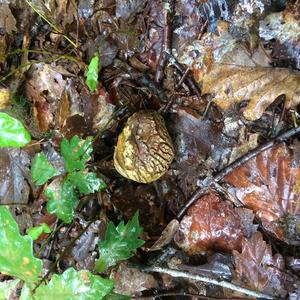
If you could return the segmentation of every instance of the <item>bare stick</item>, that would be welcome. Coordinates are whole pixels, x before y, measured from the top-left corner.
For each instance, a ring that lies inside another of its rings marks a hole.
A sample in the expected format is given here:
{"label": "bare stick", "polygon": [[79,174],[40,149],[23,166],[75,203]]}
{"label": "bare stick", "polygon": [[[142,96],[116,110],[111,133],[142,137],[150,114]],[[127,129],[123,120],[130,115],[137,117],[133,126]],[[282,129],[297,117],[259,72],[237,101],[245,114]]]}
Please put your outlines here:
{"label": "bare stick", "polygon": [[170,53],[171,52],[172,40],[172,26],[171,24],[173,13],[174,4],[172,0],[167,0],[163,2],[164,8],[163,12],[164,16],[164,25],[163,34],[162,49],[160,55],[159,61],[156,72],[155,77],[155,82],[159,83],[163,80],[164,69],[166,65],[167,60],[166,53]]}
{"label": "bare stick", "polygon": [[215,279],[200,275],[192,274],[172,269],[165,268],[153,266],[149,266],[151,267],[146,267],[142,269],[143,271],[148,272],[153,272],[162,273],[170,275],[174,277],[186,278],[190,280],[194,280],[204,282],[206,283],[215,285],[235,291],[239,292],[252,297],[266,299],[275,299],[275,298],[269,295],[251,290],[246,288],[241,287],[230,282]]}
{"label": "bare stick", "polygon": [[223,178],[234,170],[242,165],[262,152],[273,147],[275,145],[281,143],[286,140],[300,133],[300,125],[298,127],[291,129],[268,142],[248,152],[244,155],[229,165],[219,172],[211,179],[207,178],[204,180],[202,186],[197,190],[195,192],[177,215],[177,219],[181,219],[184,214],[189,207],[199,198],[205,194],[210,186],[217,182],[221,181]]}

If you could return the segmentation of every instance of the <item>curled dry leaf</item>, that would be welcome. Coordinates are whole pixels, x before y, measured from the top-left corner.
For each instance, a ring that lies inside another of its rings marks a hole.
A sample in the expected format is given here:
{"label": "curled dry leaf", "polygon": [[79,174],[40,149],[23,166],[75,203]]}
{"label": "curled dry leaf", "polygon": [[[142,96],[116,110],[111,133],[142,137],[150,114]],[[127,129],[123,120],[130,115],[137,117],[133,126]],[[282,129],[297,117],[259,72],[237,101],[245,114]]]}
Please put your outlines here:
{"label": "curled dry leaf", "polygon": [[163,247],[167,245],[173,240],[174,236],[177,231],[179,227],[179,222],[175,219],[173,219],[167,226],[163,231],[160,237],[148,250],[149,251],[155,251],[159,250]]}
{"label": "curled dry leaf", "polygon": [[203,251],[214,250],[229,252],[233,250],[240,250],[242,239],[246,233],[238,213],[226,202],[219,198],[216,194],[212,192],[198,199],[196,203],[188,210],[187,214],[182,220],[178,231],[175,236],[175,242],[186,251],[192,254],[199,253]]}
{"label": "curled dry leaf", "polygon": [[272,233],[278,238],[287,242],[295,242],[300,240],[298,231],[298,237],[295,237],[296,241],[289,240],[293,237],[289,229],[293,230],[290,220],[293,216],[299,219],[300,207],[300,174],[299,151],[296,146],[293,152],[284,143],[271,149],[263,152],[226,176],[224,180],[233,186],[228,190],[235,195],[245,206],[252,209],[261,221],[263,227]]}
{"label": "curled dry leaf", "polygon": [[[249,53],[246,48],[231,36],[228,32],[228,25],[221,21],[218,28],[219,32],[219,37],[211,33],[205,35],[202,41],[195,41],[193,45],[187,48],[187,52],[181,59],[182,62],[192,65],[195,78],[197,81],[202,83],[202,94],[212,94],[215,103],[223,109],[226,109],[245,100],[250,100],[244,112],[245,119],[254,120],[259,119],[270,104],[280,95],[285,95],[287,108],[295,106],[300,103],[300,73],[289,69],[273,68],[266,65],[260,65],[262,59],[256,60],[257,55]],[[199,59],[191,60],[191,52],[197,50],[200,54]]]}
{"label": "curled dry leaf", "polygon": [[263,292],[275,296],[285,297],[287,293],[287,287],[288,279],[284,269],[285,267],[283,257],[279,254],[272,255],[272,250],[270,245],[266,244],[260,232],[256,232],[251,238],[251,240],[243,239],[243,248],[241,253],[235,251],[233,252],[235,263],[235,273],[236,279],[248,288]]}

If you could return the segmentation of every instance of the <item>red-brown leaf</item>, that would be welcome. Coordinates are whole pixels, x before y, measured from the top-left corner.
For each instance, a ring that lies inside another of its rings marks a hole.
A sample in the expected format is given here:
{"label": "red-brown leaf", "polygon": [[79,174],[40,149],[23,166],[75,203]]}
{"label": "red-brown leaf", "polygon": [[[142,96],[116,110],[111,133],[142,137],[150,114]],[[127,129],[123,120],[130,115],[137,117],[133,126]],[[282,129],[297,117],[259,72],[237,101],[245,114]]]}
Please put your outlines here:
{"label": "red-brown leaf", "polygon": [[243,243],[243,248],[241,253],[234,251],[233,252],[235,263],[236,280],[237,280],[249,288],[269,294],[283,297],[287,294],[286,287],[286,276],[284,272],[284,262],[283,257],[279,254],[272,255],[271,246],[264,241],[261,232],[257,232],[251,237],[250,241],[244,238]]}
{"label": "red-brown leaf", "polygon": [[[233,186],[230,190],[245,206],[252,209],[261,221],[263,227],[274,234],[278,238],[287,242],[291,242],[290,239],[294,234],[289,232],[292,226],[288,223],[292,216],[295,216],[300,213],[300,164],[296,154],[297,149],[293,151],[283,144],[263,152],[242,166],[236,169],[224,179]],[[297,237],[293,238],[298,240],[299,232]]]}
{"label": "red-brown leaf", "polygon": [[187,214],[180,223],[180,227],[175,236],[175,240],[178,245],[186,251],[192,254],[210,250],[216,250],[230,252],[233,250],[240,250],[242,239],[245,234],[245,231],[238,213],[226,202],[221,199],[214,193],[211,193],[202,197],[188,210]]}

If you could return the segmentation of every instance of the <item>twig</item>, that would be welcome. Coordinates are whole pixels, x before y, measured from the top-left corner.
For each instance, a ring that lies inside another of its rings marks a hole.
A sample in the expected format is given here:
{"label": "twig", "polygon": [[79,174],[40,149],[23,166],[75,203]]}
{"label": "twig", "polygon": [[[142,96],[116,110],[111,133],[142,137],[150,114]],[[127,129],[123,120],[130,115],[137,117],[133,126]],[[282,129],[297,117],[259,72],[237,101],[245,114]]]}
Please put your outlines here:
{"label": "twig", "polygon": [[184,298],[189,297],[193,299],[196,297],[197,299],[204,300],[244,300],[244,298],[220,298],[210,297],[202,295],[189,293],[183,292],[164,292],[166,293],[161,293],[150,296],[138,297],[132,297],[133,299],[142,300],[140,299],[147,300],[154,300],[157,298],[164,297],[179,296]]}
{"label": "twig", "polygon": [[90,226],[90,225],[96,221],[96,219],[92,219],[94,220],[89,221],[86,227],[81,231],[79,235],[74,238],[64,250],[60,253],[59,253],[58,257],[55,262],[51,265],[48,271],[43,277],[37,284],[33,290],[32,292],[34,293],[37,288],[44,282],[57,265],[64,257],[73,246],[78,239],[85,233]]}
{"label": "twig", "polygon": [[176,89],[179,89],[186,78],[191,68],[189,65],[188,68],[183,72],[185,73],[183,73],[181,78],[176,86]]}
{"label": "twig", "polygon": [[174,4],[172,0],[167,0],[163,2],[164,9],[163,7],[163,11],[164,19],[163,38],[162,45],[162,50],[160,54],[159,63],[158,63],[156,72],[155,77],[155,82],[159,83],[162,81],[164,73],[164,69],[166,65],[167,61],[167,58],[166,53],[171,53],[172,39],[172,23],[171,25],[174,7]]}
{"label": "twig", "polygon": [[[206,101],[202,98],[198,88],[196,84],[193,79],[188,76],[186,78],[186,82],[192,92],[196,95],[199,100],[204,102]],[[183,75],[185,71],[183,68],[172,54],[165,52],[165,54],[171,64],[178,70],[181,75]]]}
{"label": "twig", "polygon": [[230,282],[229,282],[222,280],[218,280],[204,276],[200,275],[192,274],[172,269],[165,268],[153,266],[148,267],[142,268],[143,271],[148,272],[154,272],[167,274],[173,277],[188,278],[186,279],[199,281],[219,286],[235,291],[242,293],[249,296],[264,299],[275,299],[275,298],[269,295],[251,290],[246,288],[241,287]]}
{"label": "twig", "polygon": [[282,142],[300,133],[300,125],[298,127],[291,129],[284,133],[276,137],[270,141],[248,152],[244,155],[229,165],[219,172],[212,178],[206,178],[202,183],[202,185],[191,197],[178,214],[176,218],[181,219],[184,214],[189,207],[199,198],[205,194],[210,186],[211,186],[215,183],[220,181],[227,175],[251,159],[255,157],[262,152],[273,147],[273,146]]}
{"label": "twig", "polygon": [[42,12],[36,7],[28,0],[25,0],[28,5],[39,15],[42,19],[52,27],[55,32],[55,33],[62,34],[65,39],[73,46],[76,48],[78,48],[77,47],[76,43],[72,40],[65,34],[54,24],[45,16],[43,12]]}

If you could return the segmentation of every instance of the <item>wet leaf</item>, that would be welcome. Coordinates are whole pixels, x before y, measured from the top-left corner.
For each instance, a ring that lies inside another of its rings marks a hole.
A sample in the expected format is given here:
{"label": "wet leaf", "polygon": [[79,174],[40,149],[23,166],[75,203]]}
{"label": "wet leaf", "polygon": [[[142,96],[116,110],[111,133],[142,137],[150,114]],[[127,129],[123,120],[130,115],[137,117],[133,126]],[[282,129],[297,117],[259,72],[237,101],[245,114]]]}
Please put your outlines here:
{"label": "wet leaf", "polygon": [[289,238],[289,234],[286,225],[287,217],[297,216],[300,212],[299,198],[300,196],[300,169],[297,146],[295,147],[294,151],[290,150],[285,144],[283,144],[261,153],[240,167],[236,169],[225,178],[226,182],[230,183],[233,187],[228,190],[237,197],[239,201],[247,207],[252,209],[261,221],[264,228],[272,233],[278,238],[288,242],[292,242]]}
{"label": "wet leaf", "polygon": [[13,31],[17,31],[16,24],[16,20],[13,15],[8,4],[1,2],[0,5],[0,27],[1,31],[7,32],[8,34],[12,34]]}
{"label": "wet leaf", "polygon": [[33,240],[37,240],[43,233],[47,233],[47,234],[51,233],[52,229],[45,223],[41,223],[41,224],[35,227],[32,227],[28,229],[27,233]]}
{"label": "wet leaf", "polygon": [[98,244],[99,248],[100,257],[96,262],[96,269],[98,272],[102,272],[109,267],[115,265],[118,261],[123,260],[130,258],[135,250],[144,244],[144,241],[139,238],[140,234],[143,230],[139,225],[138,212],[136,212],[132,220],[131,220],[125,225],[122,220],[116,228],[112,221],[108,225],[105,234],[105,239]]}
{"label": "wet leaf", "polygon": [[20,281],[19,279],[14,279],[16,280],[7,280],[3,282],[0,282],[0,299],[6,300],[7,299],[11,299],[11,295],[13,291],[16,287]]}
{"label": "wet leaf", "polygon": [[31,174],[32,178],[36,185],[42,185],[46,183],[51,178],[60,174],[60,172],[49,163],[47,158],[45,154],[43,153],[40,153],[36,154],[32,162],[31,169]]}
{"label": "wet leaf", "polygon": [[68,180],[64,180],[59,178],[57,178],[45,189],[44,193],[48,200],[47,207],[47,211],[52,214],[56,214],[57,217],[66,223],[71,223],[74,214],[74,210],[77,205],[79,200],[75,191],[75,187]]}
{"label": "wet leaf", "polygon": [[82,171],[78,172],[73,172],[69,174],[68,173],[67,179],[74,185],[79,189],[79,191],[85,194],[88,194],[105,189],[107,186],[103,180],[99,178],[97,178],[97,174],[92,172],[88,173],[84,172],[85,171]]}
{"label": "wet leaf", "polygon": [[158,288],[158,284],[154,277],[150,274],[145,273],[136,268],[131,268],[125,262],[119,264],[118,268],[113,269],[110,278],[116,282],[115,290],[114,291],[120,294],[124,295],[133,296],[139,292],[156,288]]}
{"label": "wet leaf", "polygon": [[178,230],[174,238],[176,243],[187,252],[193,254],[211,250],[229,252],[241,249],[242,239],[246,233],[238,213],[228,204],[213,193],[210,193],[200,198],[188,211],[181,222]]}
{"label": "wet leaf", "polygon": [[99,57],[100,56],[96,55],[91,59],[89,66],[88,67],[86,78],[86,83],[88,86],[91,93],[93,93],[96,89],[98,82],[99,63]]}
{"label": "wet leaf", "polygon": [[287,288],[285,280],[286,273],[283,271],[285,267],[283,257],[279,254],[272,255],[272,251],[271,246],[264,241],[261,233],[257,232],[252,236],[250,240],[244,239],[242,252],[240,253],[236,251],[233,252],[235,264],[236,279],[248,288],[263,292],[273,296],[280,296],[280,298],[284,298],[287,293]]}
{"label": "wet leaf", "polygon": [[79,171],[83,171],[85,168],[85,163],[90,159],[90,155],[93,150],[92,145],[93,140],[91,136],[85,140],[81,140],[78,136],[73,136],[70,141],[64,138],[61,143],[61,154],[64,160],[65,164],[65,168],[67,172]]}
{"label": "wet leaf", "polygon": [[[257,61],[255,55],[248,52],[245,47],[231,36],[228,32],[228,26],[225,22],[220,22],[218,27],[219,35],[207,34],[202,41],[195,41],[193,45],[188,47],[186,52],[182,58],[182,61],[193,66],[194,75],[196,80],[202,83],[202,94],[212,94],[214,102],[223,109],[227,109],[245,100],[250,100],[244,112],[245,118],[249,120],[255,120],[260,118],[269,105],[275,101],[278,96],[285,95],[287,108],[294,107],[300,103],[300,73],[289,69],[272,68],[272,67],[260,64],[262,60]],[[191,59],[191,52],[196,50],[200,53],[199,57],[195,60]]]}
{"label": "wet leaf", "polygon": [[37,288],[33,296],[28,289],[28,287],[24,287],[28,291],[22,291],[23,297],[20,298],[23,300],[41,300],[48,299],[67,300],[71,299],[77,300],[102,299],[113,290],[114,282],[96,275],[94,275],[90,272],[85,270],[79,271],[74,270],[73,268],[68,268],[64,273],[60,275],[54,274],[51,279],[47,285],[42,285]]}
{"label": "wet leaf", "polygon": [[12,216],[9,210],[4,206],[0,206],[0,244],[6,247],[1,247],[0,260],[0,272],[8,275],[15,276],[25,281],[32,282],[37,281],[42,269],[42,261],[38,259],[33,256],[32,241],[31,237],[27,236],[20,236],[18,225]]}
{"label": "wet leaf", "polygon": [[12,117],[5,113],[1,112],[0,113],[0,147],[22,147],[28,143],[30,142],[31,138],[29,133],[24,127],[20,121]]}
{"label": "wet leaf", "polygon": [[30,160],[28,153],[24,150],[12,148],[6,148],[0,149],[0,200],[1,204],[5,204],[16,203],[24,204],[28,202],[28,198],[30,190],[27,180],[30,180],[30,174],[29,170]]}

